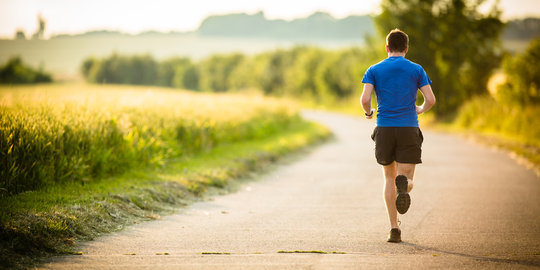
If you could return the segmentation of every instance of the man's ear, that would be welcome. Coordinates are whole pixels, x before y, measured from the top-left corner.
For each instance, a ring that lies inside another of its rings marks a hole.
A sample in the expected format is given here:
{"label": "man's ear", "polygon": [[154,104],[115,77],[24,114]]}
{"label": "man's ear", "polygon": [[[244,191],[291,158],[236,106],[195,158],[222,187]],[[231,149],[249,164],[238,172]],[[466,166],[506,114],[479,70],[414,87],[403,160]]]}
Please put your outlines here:
{"label": "man's ear", "polygon": [[389,49],[388,45],[385,45],[386,51],[388,54],[390,52]]}
{"label": "man's ear", "polygon": [[407,46],[404,52],[405,53],[409,52],[408,51],[408,48],[410,47]]}

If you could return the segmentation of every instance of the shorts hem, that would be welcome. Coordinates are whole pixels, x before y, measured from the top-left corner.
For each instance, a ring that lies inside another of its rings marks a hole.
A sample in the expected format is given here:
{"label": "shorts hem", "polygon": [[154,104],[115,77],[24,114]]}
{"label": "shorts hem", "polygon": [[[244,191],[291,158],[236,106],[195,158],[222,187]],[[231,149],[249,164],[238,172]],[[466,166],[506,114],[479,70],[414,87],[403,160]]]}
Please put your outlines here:
{"label": "shorts hem", "polygon": [[394,160],[397,162],[405,164],[420,164],[423,162],[421,161],[402,161]]}
{"label": "shorts hem", "polygon": [[377,162],[377,163],[383,166],[386,166],[391,164],[395,161],[393,161],[389,163],[382,163],[378,161]]}
{"label": "shorts hem", "polygon": [[384,163],[377,161],[378,164],[384,166],[386,166],[392,164],[394,162],[396,162],[404,164],[422,164],[422,161],[414,161],[416,162],[404,161],[406,162],[402,161],[395,160],[389,163]]}

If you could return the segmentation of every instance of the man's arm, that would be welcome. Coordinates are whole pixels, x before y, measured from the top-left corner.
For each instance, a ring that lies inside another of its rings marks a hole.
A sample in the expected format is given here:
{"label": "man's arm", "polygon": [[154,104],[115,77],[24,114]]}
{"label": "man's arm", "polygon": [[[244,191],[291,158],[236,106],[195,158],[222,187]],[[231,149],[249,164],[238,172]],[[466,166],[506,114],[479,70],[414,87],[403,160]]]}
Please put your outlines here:
{"label": "man's arm", "polygon": [[432,90],[431,86],[429,84],[424,86],[423,85],[420,89],[420,90],[423,95],[424,99],[424,103],[420,106],[416,106],[417,115],[426,112],[436,103],[436,99]]}
{"label": "man's arm", "polygon": [[[368,83],[367,83],[365,84],[364,85],[363,92],[361,98],[361,103],[364,110],[366,114],[370,114],[371,112],[371,101],[372,93],[374,89],[374,87],[372,84]],[[365,117],[368,119],[370,119],[374,116],[372,115],[368,116]]]}

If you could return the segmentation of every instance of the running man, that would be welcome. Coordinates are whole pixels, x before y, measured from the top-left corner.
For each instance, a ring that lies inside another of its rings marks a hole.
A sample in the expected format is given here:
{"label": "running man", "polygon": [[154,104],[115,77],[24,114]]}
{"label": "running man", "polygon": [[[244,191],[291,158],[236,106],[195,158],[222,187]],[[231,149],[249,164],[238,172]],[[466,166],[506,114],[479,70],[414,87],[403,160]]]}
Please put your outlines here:
{"label": "running man", "polygon": [[[385,183],[383,192],[391,228],[387,242],[401,242],[401,231],[399,227],[397,213],[403,214],[407,212],[411,202],[409,193],[413,185],[413,178],[416,164],[421,163],[421,146],[424,139],[418,123],[418,115],[427,111],[435,104],[435,98],[431,86],[431,81],[421,66],[404,58],[408,50],[409,36],[399,29],[394,29],[386,36],[386,50],[388,54],[388,58],[370,67],[366,72],[362,80],[364,86],[361,101],[367,119],[372,119],[374,111],[371,107],[371,100],[372,92],[375,91],[377,102],[377,125],[371,137],[375,142],[375,154],[377,161],[383,168]],[[420,106],[415,106],[418,88],[423,95],[425,102]]]}

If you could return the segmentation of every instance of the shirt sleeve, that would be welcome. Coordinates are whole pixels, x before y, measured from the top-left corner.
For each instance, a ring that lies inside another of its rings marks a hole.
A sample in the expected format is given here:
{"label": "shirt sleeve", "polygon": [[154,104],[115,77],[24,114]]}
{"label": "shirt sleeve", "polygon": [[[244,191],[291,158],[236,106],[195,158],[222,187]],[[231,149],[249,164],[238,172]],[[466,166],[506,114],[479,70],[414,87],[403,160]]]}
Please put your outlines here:
{"label": "shirt sleeve", "polygon": [[421,66],[420,69],[418,83],[418,88],[420,88],[424,86],[430,84],[428,85],[432,84],[432,82],[427,75],[427,74],[423,68]]}
{"label": "shirt sleeve", "polygon": [[367,69],[362,80],[362,83],[369,83],[373,85],[375,85],[375,80],[373,74],[372,69],[371,67]]}

